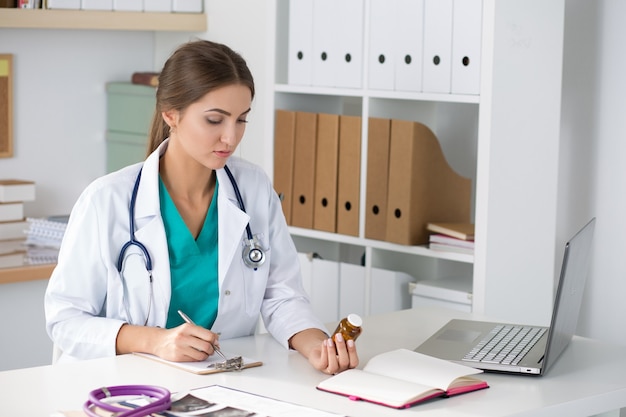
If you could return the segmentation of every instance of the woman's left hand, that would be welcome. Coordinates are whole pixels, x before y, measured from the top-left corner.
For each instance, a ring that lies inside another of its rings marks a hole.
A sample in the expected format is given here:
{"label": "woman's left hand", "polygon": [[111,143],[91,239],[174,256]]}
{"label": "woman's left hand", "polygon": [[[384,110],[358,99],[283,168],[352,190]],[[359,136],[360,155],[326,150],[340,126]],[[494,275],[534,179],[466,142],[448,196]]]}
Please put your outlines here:
{"label": "woman's left hand", "polygon": [[331,375],[356,367],[359,363],[359,359],[356,346],[353,340],[349,340],[346,342],[340,334],[334,336],[334,340],[318,329],[308,329],[295,334],[290,341],[290,346],[298,351],[307,358],[309,362],[315,369]]}
{"label": "woman's left hand", "polygon": [[348,369],[355,368],[359,362],[356,346],[353,340],[345,341],[341,334],[339,333],[332,338],[326,338],[318,347],[313,349],[308,359],[311,364],[317,369],[325,373],[332,375],[336,374]]}

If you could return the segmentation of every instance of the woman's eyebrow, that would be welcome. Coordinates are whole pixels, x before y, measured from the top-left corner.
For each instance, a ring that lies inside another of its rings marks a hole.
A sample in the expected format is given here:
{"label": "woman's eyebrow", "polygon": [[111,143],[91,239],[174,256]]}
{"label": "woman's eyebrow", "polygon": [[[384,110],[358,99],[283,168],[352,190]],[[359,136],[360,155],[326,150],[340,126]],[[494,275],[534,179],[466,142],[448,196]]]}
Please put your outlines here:
{"label": "woman's eyebrow", "polygon": [[[231,116],[231,113],[225,110],[218,108],[214,108],[210,109],[204,111],[206,112],[217,112],[223,114],[227,116]],[[252,108],[248,108],[248,109],[243,112],[242,112],[240,116],[244,115],[250,112]]]}

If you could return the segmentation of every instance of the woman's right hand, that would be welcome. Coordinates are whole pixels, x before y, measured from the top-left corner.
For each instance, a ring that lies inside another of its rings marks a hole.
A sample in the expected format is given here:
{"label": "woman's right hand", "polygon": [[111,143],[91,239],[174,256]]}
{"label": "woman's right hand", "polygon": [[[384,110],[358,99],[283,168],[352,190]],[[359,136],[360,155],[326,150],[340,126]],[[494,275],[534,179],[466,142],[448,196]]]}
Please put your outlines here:
{"label": "woman's right hand", "polygon": [[170,329],[151,327],[137,326],[126,324],[121,327],[118,334],[116,346],[118,354],[135,352],[150,353],[167,360],[180,362],[199,361],[205,360],[209,356],[215,353],[214,346],[219,347],[219,335],[197,325],[185,323],[177,327]]}

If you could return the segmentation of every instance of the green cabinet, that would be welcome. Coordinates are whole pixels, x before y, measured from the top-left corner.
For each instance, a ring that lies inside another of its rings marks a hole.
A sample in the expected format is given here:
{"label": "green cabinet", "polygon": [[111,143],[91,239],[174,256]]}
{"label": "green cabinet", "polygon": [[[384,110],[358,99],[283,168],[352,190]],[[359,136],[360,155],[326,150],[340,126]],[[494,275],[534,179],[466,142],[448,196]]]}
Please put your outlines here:
{"label": "green cabinet", "polygon": [[155,105],[155,97],[156,89],[153,87],[122,82],[111,82],[106,85],[107,99],[107,130],[106,137],[107,159],[106,164],[108,173],[114,171],[131,164],[145,160],[147,150],[147,140]]}

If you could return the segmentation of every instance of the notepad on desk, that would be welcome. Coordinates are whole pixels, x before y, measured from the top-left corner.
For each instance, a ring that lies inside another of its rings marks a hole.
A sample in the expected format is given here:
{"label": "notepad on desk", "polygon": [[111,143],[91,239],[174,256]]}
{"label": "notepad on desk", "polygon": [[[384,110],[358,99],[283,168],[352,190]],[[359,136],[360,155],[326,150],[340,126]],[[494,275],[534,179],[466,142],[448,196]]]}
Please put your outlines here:
{"label": "notepad on desk", "polygon": [[394,408],[406,408],[425,401],[439,397],[448,397],[483,389],[489,387],[486,382],[472,376],[481,373],[482,371],[405,349],[400,349],[373,356],[362,369],[351,369],[338,374],[327,379],[318,384],[317,389],[346,396],[354,400],[363,400]]}
{"label": "notepad on desk", "polygon": [[[211,355],[206,360],[202,361],[182,362],[170,361],[157,356],[145,353],[135,353],[135,355],[152,360],[184,370],[196,374],[210,374],[229,371],[233,369],[225,369],[218,366],[224,362],[218,355]],[[245,357],[242,357],[243,363],[242,370],[244,369],[261,366],[262,362],[257,360]],[[227,352],[224,352],[227,358],[232,358],[237,355],[232,355]]]}

